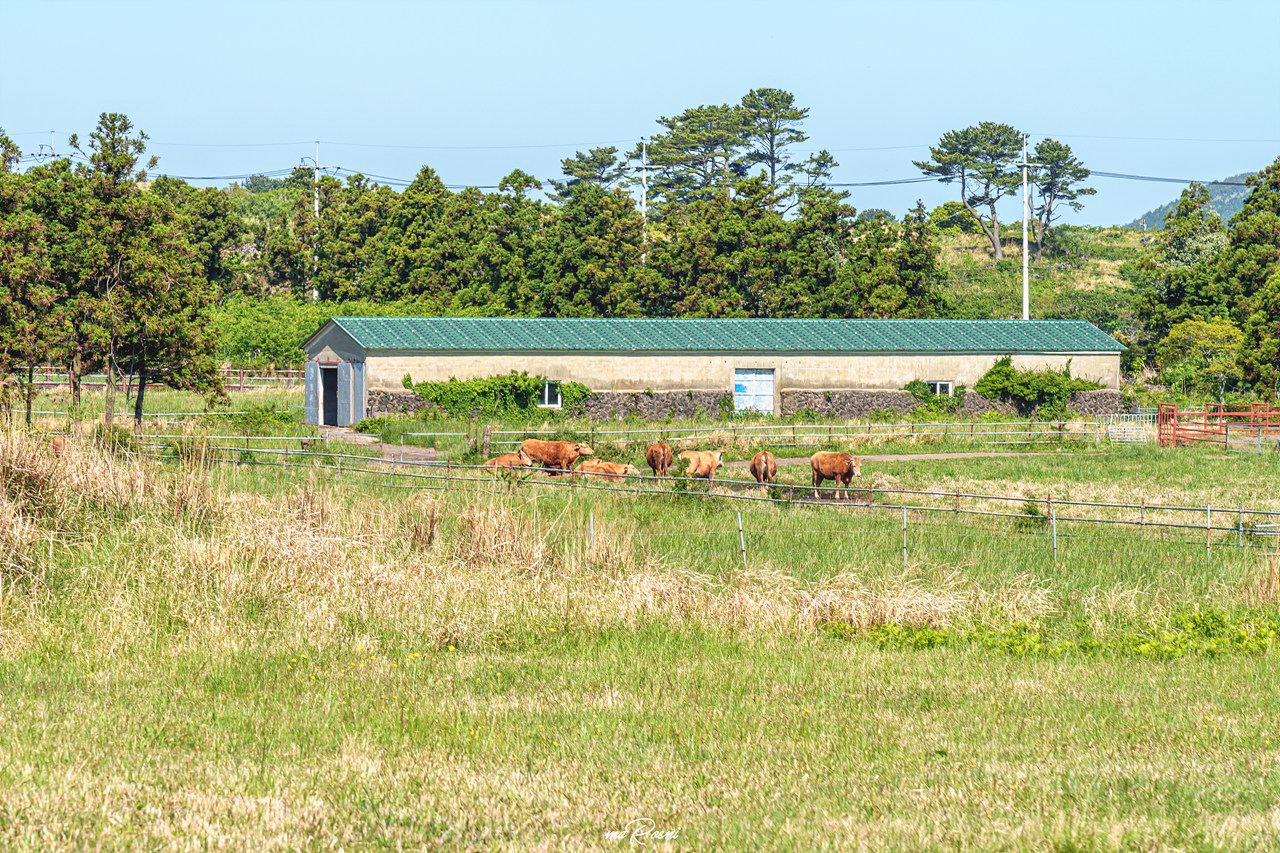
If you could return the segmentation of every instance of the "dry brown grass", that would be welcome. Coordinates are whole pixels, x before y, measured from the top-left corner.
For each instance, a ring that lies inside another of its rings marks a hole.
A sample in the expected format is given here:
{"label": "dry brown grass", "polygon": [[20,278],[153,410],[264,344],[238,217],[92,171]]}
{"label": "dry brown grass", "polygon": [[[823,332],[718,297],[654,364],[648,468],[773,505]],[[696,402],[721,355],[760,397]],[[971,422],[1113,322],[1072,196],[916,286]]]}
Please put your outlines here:
{"label": "dry brown grass", "polygon": [[[237,647],[258,630],[264,614],[289,635],[339,643],[344,623],[393,625],[397,632],[429,638],[439,646],[484,640],[518,625],[571,625],[591,630],[630,629],[654,621],[678,623],[711,632],[803,635],[835,620],[861,629],[887,623],[935,627],[1004,619],[1034,620],[1053,608],[1047,587],[1026,577],[988,589],[954,571],[940,582],[854,570],[820,582],[803,582],[782,567],[762,566],[724,578],[706,576],[675,557],[661,557],[644,547],[630,515],[613,513],[598,523],[593,543],[578,518],[571,524],[562,510],[543,512],[515,497],[472,493],[447,500],[420,493],[345,503],[314,478],[278,498],[226,490],[215,493],[199,467],[167,469],[148,461],[122,460],[80,449],[71,459],[55,462],[35,442],[10,437],[0,448],[0,482],[9,498],[0,503],[6,531],[0,543],[11,565],[32,575],[37,546],[49,529],[64,530],[91,509],[112,513],[117,534],[137,543],[80,570],[88,635],[85,653],[115,657],[156,630],[157,609],[165,613],[164,629],[187,636],[192,644]],[[55,628],[38,607],[24,615],[25,641],[6,643],[2,652],[12,656]]]}

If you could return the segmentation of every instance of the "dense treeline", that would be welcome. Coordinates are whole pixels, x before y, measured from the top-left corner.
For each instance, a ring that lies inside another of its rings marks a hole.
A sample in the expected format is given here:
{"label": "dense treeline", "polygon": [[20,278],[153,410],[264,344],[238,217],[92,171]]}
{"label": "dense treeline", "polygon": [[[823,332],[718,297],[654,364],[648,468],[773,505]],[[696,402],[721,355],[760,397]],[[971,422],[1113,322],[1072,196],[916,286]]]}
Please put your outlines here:
{"label": "dense treeline", "polygon": [[[0,131],[0,375],[26,368],[25,399],[29,424],[34,387],[30,374],[35,364],[52,360],[68,365],[74,406],[78,406],[81,379],[87,372],[106,371],[106,422],[112,423],[117,379],[125,372],[137,379],[135,417],[140,420],[146,386],[151,382],[204,392],[213,397],[223,394],[216,372],[216,341],[206,313],[220,293],[214,281],[225,276],[222,236],[209,232],[208,223],[218,222],[217,214],[200,219],[195,212],[205,204],[216,208],[218,194],[197,193],[195,199],[179,198],[179,188],[160,181],[150,192],[140,189],[155,158],[137,169],[145,150],[146,134],[131,136],[132,124],[121,114],[104,114],[83,147],[75,134],[68,141],[79,162],[61,158],[19,174],[12,170],[21,153]],[[8,397],[14,382],[7,375],[1,389]]]}
{"label": "dense treeline", "polygon": [[1137,324],[1130,337],[1132,361],[1155,363],[1167,384],[1209,391],[1224,400],[1226,392],[1243,387],[1274,400],[1280,387],[1280,163],[1279,159],[1260,172],[1245,179],[1250,189],[1240,211],[1226,224],[1211,210],[1207,187],[1195,183],[1182,193],[1176,208],[1167,215],[1151,252],[1139,261],[1120,267],[1138,283]]}
{"label": "dense treeline", "polygon": [[[491,192],[452,190],[427,166],[399,193],[356,174],[344,180],[300,169],[280,180],[257,176],[226,188],[199,189],[138,167],[147,139],[123,116],[105,113],[84,149],[72,138],[73,156],[17,172],[20,153],[5,137],[0,181],[0,376],[44,360],[68,365],[75,382],[89,370],[219,394],[215,358],[297,363],[299,343],[332,313],[596,317],[976,317],[995,310],[993,301],[971,298],[974,286],[1011,284],[995,203],[1015,190],[1024,135],[1010,126],[987,122],[943,135],[920,171],[958,188],[960,197],[928,213],[919,204],[899,220],[887,211],[856,211],[829,179],[836,162],[826,150],[800,161],[791,155],[808,112],[783,91],[760,88],[735,105],[697,107],[658,122],[664,130],[627,154],[603,147],[562,160],[562,176],[544,181],[515,169]],[[1110,293],[1077,291],[1054,304],[1051,316],[1082,316],[1123,333],[1131,370],[1150,364],[1182,388],[1275,390],[1280,359],[1280,283],[1275,283],[1277,168],[1251,178],[1250,196],[1228,226],[1208,212],[1203,187],[1189,190],[1143,258],[1120,269],[1134,287],[1121,312]],[[1063,208],[1078,209],[1093,191],[1082,184],[1090,175],[1066,145],[1043,139],[1036,146],[1034,250],[1066,266],[1079,263],[1072,229],[1053,226]],[[987,240],[993,263],[955,277],[942,265],[939,239],[968,233]],[[649,203],[641,212],[635,167],[643,158]],[[949,305],[957,279],[969,288]]]}

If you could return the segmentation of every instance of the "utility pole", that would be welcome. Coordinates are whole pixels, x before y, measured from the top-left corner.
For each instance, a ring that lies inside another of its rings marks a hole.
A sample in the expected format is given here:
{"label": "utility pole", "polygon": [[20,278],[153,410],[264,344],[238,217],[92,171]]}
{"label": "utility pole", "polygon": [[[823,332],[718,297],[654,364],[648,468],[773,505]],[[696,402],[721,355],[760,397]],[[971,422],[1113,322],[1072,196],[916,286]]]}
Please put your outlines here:
{"label": "utility pole", "polygon": [[318,274],[319,213],[319,140],[315,141],[316,148],[313,163],[314,168],[313,175],[313,213],[314,217],[313,250],[313,279],[312,298],[313,302],[318,301],[318,289],[316,285],[316,278]]}
{"label": "utility pole", "polygon": [[1026,134],[1024,140],[1022,160],[1018,165],[1022,170],[1022,197],[1023,207],[1022,230],[1022,320],[1029,320],[1029,280],[1028,223],[1030,200],[1028,188],[1028,167],[1039,165],[1027,162]]}
{"label": "utility pole", "polygon": [[[647,140],[642,137],[642,194],[641,201],[642,223],[642,244],[647,250]],[[645,266],[647,251],[642,251],[641,262]]]}
{"label": "utility pole", "polygon": [[51,130],[50,132],[51,136],[51,141],[50,145],[51,153],[51,159],[56,159],[55,138],[55,131]]}

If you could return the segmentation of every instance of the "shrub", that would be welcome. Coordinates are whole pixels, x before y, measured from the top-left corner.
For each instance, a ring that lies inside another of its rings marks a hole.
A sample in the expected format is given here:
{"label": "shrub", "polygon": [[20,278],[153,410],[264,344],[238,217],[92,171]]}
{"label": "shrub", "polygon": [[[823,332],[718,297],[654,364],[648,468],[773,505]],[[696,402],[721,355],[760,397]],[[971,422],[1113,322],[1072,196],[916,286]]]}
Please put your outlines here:
{"label": "shrub", "polygon": [[907,384],[903,390],[907,391],[919,406],[929,415],[941,415],[952,414],[963,409],[966,390],[963,385],[957,386],[954,395],[935,394],[924,381],[916,379]]}
{"label": "shrub", "polygon": [[[454,416],[465,415],[468,411],[478,410],[482,416],[498,416],[536,412],[544,386],[550,380],[541,376],[513,371],[509,374],[468,380],[458,380],[452,377],[447,382],[423,382],[415,384],[412,390],[443,411]],[[559,382],[562,411],[570,412],[578,408],[591,392],[585,385],[575,382]]]}
{"label": "shrub", "polygon": [[240,430],[248,430],[254,434],[262,434],[271,432],[273,427],[298,423],[298,417],[294,410],[288,410],[276,411],[270,404],[260,406],[252,406],[242,413],[221,415],[219,419],[224,421],[228,426]]}
{"label": "shrub", "polygon": [[1082,391],[1100,389],[1102,385],[1090,381],[1070,378],[1070,361],[1061,372],[1049,370],[1031,371],[1020,371],[1012,365],[1012,356],[1005,356],[997,361],[993,366],[975,385],[974,391],[990,399],[1010,401],[1024,408],[1037,410],[1041,418],[1048,420],[1065,418],[1067,411],[1067,404],[1072,394]]}

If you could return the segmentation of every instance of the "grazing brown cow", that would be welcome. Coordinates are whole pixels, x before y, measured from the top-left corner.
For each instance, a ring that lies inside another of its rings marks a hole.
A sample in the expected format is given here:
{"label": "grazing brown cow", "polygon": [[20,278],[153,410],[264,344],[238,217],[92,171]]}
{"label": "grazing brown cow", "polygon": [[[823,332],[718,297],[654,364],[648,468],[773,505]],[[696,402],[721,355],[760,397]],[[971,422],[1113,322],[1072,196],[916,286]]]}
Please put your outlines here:
{"label": "grazing brown cow", "polygon": [[576,472],[588,475],[600,476],[611,481],[617,481],[627,477],[638,477],[641,473],[634,465],[613,463],[597,459],[589,459],[584,461],[577,467]]}
{"label": "grazing brown cow", "polygon": [[593,451],[585,442],[545,441],[534,439],[528,439],[521,443],[521,450],[535,462],[542,466],[547,473],[554,477],[570,471],[580,457],[593,455]]}
{"label": "grazing brown cow", "polygon": [[[814,497],[818,498],[818,488],[825,479],[834,480],[838,486],[844,488],[849,486],[853,477],[860,477],[861,458],[845,452],[819,452],[812,455],[810,459],[813,475]],[[843,493],[839,493],[836,498],[840,500]]]}
{"label": "grazing brown cow", "polygon": [[503,468],[508,470],[520,467],[529,467],[533,465],[533,460],[525,453],[523,449],[519,449],[514,453],[505,453],[481,463],[482,467]]}
{"label": "grazing brown cow", "polygon": [[760,451],[752,458],[749,468],[750,472],[760,484],[775,482],[777,471],[777,464],[775,456],[767,451]]}
{"label": "grazing brown cow", "polygon": [[673,460],[672,448],[667,443],[656,443],[649,448],[646,455],[646,459],[648,464],[657,476],[662,477],[668,476],[668,472]]}
{"label": "grazing brown cow", "polygon": [[60,435],[56,435],[52,438],[50,446],[52,454],[55,459],[61,459],[70,455],[72,445],[68,437]]}
{"label": "grazing brown cow", "polygon": [[722,459],[724,451],[703,451],[687,450],[679,453],[679,458],[688,460],[688,476],[696,478],[704,478],[709,480],[709,488],[714,479],[715,471],[723,465]]}

